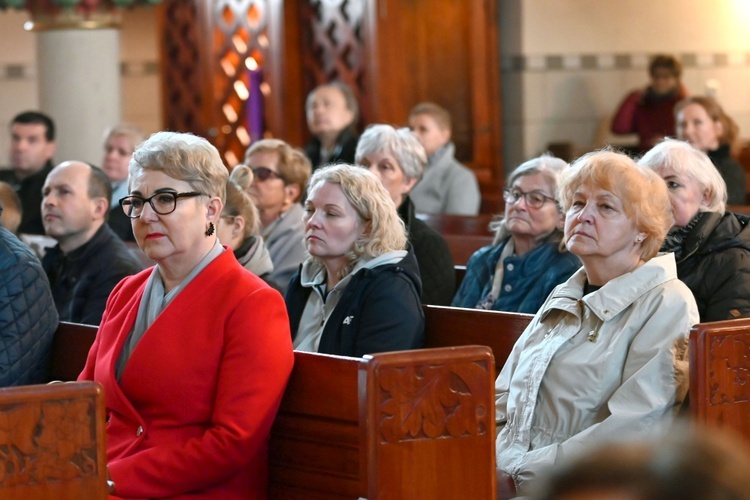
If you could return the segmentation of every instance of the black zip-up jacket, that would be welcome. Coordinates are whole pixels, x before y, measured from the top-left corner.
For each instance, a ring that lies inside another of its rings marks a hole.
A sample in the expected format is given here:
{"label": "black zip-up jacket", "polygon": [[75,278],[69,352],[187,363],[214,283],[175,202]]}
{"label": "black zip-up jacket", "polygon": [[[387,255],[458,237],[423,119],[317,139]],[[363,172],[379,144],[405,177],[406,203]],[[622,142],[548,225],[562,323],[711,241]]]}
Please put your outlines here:
{"label": "black zip-up jacket", "polygon": [[[422,348],[424,344],[424,315],[420,301],[421,284],[418,267],[411,246],[406,256],[399,263],[361,269],[354,274],[346,287],[343,295],[326,322],[320,341],[318,352],[323,353],[357,357],[372,353]],[[301,286],[300,267],[291,280],[285,296],[293,340],[296,336],[302,315],[312,288]]]}
{"label": "black zip-up jacket", "polygon": [[681,246],[675,253],[678,277],[682,281],[690,288],[697,302],[701,322],[716,321],[746,317],[750,317],[750,217],[727,212],[723,216],[714,212],[702,213],[698,221],[683,238]]}

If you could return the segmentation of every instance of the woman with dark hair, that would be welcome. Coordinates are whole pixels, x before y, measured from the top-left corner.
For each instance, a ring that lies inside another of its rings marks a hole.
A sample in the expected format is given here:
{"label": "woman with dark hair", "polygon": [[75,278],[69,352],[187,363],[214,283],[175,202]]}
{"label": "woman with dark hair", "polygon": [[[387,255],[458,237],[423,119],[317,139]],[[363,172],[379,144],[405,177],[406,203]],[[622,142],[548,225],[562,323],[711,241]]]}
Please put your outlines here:
{"label": "woman with dark hair", "polygon": [[305,152],[314,169],[328,163],[353,163],[358,138],[355,129],[359,115],[359,109],[355,94],[350,87],[341,82],[334,81],[316,87],[308,96],[306,102],[306,116],[309,130],[313,137],[310,143],[306,145]]}
{"label": "woman with dark hair", "polygon": [[680,62],[676,57],[669,55],[656,55],[649,64],[649,74],[651,81],[644,89],[635,90],[628,94],[617,110],[611,124],[611,131],[616,134],[637,134],[639,139],[637,148],[638,152],[644,152],[664,138],[675,134],[675,120],[673,112],[674,105],[689,94],[680,82],[682,67]]}
{"label": "woman with dark hair", "polygon": [[729,205],[742,205],[746,204],[745,174],[743,168],[731,157],[731,150],[737,140],[739,132],[739,127],[724,111],[717,101],[711,97],[701,96],[693,96],[680,101],[676,106],[674,110],[677,122],[677,137],[690,143],[702,152],[706,153],[726,183],[728,196],[727,201]]}

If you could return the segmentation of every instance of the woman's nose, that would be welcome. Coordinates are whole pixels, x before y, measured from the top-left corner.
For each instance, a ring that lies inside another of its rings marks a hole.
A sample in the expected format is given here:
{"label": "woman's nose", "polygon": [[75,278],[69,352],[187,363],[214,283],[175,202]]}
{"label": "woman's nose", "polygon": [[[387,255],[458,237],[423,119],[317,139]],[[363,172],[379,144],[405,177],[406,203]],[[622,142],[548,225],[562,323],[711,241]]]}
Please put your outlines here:
{"label": "woman's nose", "polygon": [[583,221],[590,221],[592,217],[593,213],[593,207],[590,203],[586,203],[585,205],[580,211],[577,216],[578,220]]}

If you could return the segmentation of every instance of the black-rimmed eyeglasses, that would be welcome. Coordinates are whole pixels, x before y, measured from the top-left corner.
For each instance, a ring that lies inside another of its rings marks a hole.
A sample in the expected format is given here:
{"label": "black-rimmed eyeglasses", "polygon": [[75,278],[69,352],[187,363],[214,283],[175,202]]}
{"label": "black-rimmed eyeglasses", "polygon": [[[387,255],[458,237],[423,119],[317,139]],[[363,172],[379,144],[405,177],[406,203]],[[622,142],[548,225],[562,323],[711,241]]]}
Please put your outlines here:
{"label": "black-rimmed eyeglasses", "polygon": [[533,208],[540,208],[548,201],[556,202],[555,198],[550,197],[539,191],[524,192],[516,188],[505,188],[503,191],[503,197],[506,203],[515,204],[523,197],[527,206]]}
{"label": "black-rimmed eyeglasses", "polygon": [[206,194],[198,192],[184,192],[180,193],[170,192],[160,192],[155,194],[148,198],[146,198],[136,195],[132,195],[121,198],[119,202],[125,214],[130,218],[139,218],[142,212],[146,202],[148,202],[154,212],[160,215],[166,215],[175,211],[177,204],[179,198],[202,196]]}

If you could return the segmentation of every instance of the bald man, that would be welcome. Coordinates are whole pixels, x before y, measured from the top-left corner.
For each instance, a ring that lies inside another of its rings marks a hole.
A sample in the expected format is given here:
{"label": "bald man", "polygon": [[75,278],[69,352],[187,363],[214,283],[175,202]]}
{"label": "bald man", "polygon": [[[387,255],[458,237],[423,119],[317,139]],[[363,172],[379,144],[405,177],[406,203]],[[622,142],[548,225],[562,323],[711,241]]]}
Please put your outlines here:
{"label": "bald man", "polygon": [[49,278],[55,303],[61,320],[96,325],[100,323],[107,299],[114,286],[124,277],[137,273],[142,267],[138,259],[105,223],[107,219],[112,191],[109,179],[102,170],[82,162],[72,161],[59,164],[47,176],[42,191],[42,220],[46,234],[57,241],[57,245],[45,254],[42,264]]}

